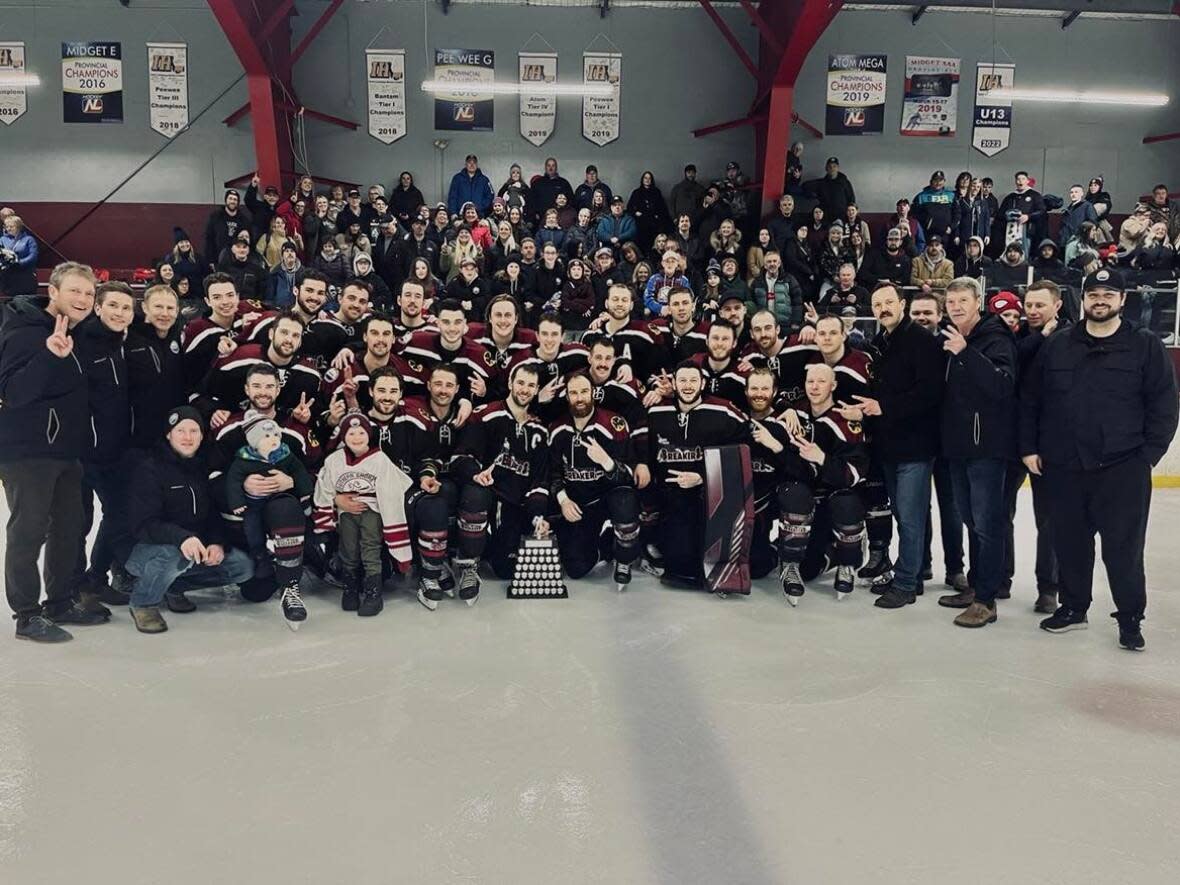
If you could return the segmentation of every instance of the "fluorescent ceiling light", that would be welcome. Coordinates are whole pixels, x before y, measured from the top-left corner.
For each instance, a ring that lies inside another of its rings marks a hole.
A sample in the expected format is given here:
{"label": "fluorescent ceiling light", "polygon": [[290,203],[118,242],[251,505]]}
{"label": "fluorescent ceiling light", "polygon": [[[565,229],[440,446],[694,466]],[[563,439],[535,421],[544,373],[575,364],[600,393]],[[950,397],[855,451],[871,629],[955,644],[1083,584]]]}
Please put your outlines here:
{"label": "fluorescent ceiling light", "polygon": [[1157,93],[1125,93],[1094,91],[1082,91],[1024,88],[999,88],[986,93],[990,97],[1017,100],[1048,102],[1162,107],[1169,103],[1169,96]]}
{"label": "fluorescent ceiling light", "polygon": [[422,91],[434,94],[461,93],[503,95],[527,94],[532,95],[566,95],[600,97],[609,97],[613,95],[613,87],[608,83],[590,83],[586,84],[572,83],[529,83],[525,84],[496,82],[461,82],[434,80],[426,80],[421,83]]}
{"label": "fluorescent ceiling light", "polygon": [[0,86],[39,86],[41,82],[39,76],[34,73],[0,73]]}

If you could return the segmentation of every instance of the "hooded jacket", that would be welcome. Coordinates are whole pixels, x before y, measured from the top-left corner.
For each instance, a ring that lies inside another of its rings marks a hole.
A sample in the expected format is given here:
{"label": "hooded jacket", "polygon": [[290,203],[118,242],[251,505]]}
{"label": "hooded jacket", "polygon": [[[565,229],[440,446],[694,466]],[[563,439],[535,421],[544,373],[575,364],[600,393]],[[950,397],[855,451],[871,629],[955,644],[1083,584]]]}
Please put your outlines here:
{"label": "hooded jacket", "polygon": [[967,336],[967,347],[957,355],[948,355],[946,369],[941,421],[942,455],[948,458],[1013,458],[1015,454],[1016,422],[1016,390],[1018,366],[1016,343],[1012,333],[998,316],[988,313],[982,317]]}
{"label": "hooded jacket", "polygon": [[269,272],[256,252],[252,248],[244,260],[238,261],[230,249],[226,249],[218,262],[218,271],[228,273],[234,278],[236,290],[241,299],[265,300],[268,296]]}
{"label": "hooded jacket", "polygon": [[270,273],[268,278],[266,302],[281,310],[294,305],[294,290],[298,277],[304,270],[302,263],[297,260],[295,268],[288,270],[280,262]]}
{"label": "hooded jacket", "polygon": [[130,444],[132,424],[127,365],[125,357],[125,333],[109,330],[97,316],[93,314],[75,327],[74,334],[78,356],[87,377],[90,418],[94,448],[93,452],[87,455],[86,460],[105,464],[118,461]]}
{"label": "hooded jacket", "polygon": [[403,227],[409,228],[411,221],[425,201],[421,192],[412,182],[409,188],[401,188],[399,176],[399,184],[391,189],[389,200],[389,210]]}
{"label": "hooded jacket", "polygon": [[912,205],[912,214],[927,235],[940,235],[946,240],[951,233],[953,208],[956,197],[954,190],[946,188],[936,188],[928,185],[913,198]]}
{"label": "hooded jacket", "polygon": [[[1055,241],[1046,237],[1038,244],[1037,253],[1032,262],[1032,266],[1035,270],[1037,277],[1063,273],[1065,266],[1061,258],[1061,251]],[[1041,250],[1049,246],[1053,251],[1050,257],[1046,258],[1041,255]]]}
{"label": "hooded jacket", "polygon": [[207,219],[204,235],[204,257],[211,262],[215,261],[232,243],[242,230],[251,230],[251,214],[244,206],[240,205],[235,214],[230,216],[223,205],[214,210]]}
{"label": "hooded jacket", "polygon": [[207,464],[200,451],[193,458],[183,458],[174,451],[167,440],[163,440],[132,472],[127,501],[128,526],[137,543],[162,544],[178,547],[190,537],[197,537],[205,545],[224,542],[224,532],[220,516],[213,502]]}
{"label": "hooded jacket", "polygon": [[994,262],[984,254],[985,245],[983,239],[978,236],[972,236],[965,243],[975,242],[979,249],[979,256],[975,258],[970,258],[965,247],[962,253],[954,262],[955,275],[979,278],[987,273],[990,277],[989,270]]}
{"label": "hooded jacket", "polygon": [[55,356],[46,346],[46,340],[54,331],[56,318],[47,312],[48,297],[29,295],[15,298],[5,310],[0,336],[0,461],[8,462],[36,458],[82,459],[93,452],[86,377],[77,350],[63,358]]}

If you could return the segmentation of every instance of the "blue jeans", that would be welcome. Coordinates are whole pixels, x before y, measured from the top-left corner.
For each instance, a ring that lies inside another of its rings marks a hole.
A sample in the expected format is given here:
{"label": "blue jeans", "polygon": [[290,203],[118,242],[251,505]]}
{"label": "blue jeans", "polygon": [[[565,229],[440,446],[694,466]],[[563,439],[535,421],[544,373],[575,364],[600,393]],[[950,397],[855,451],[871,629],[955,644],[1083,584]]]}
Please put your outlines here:
{"label": "blue jeans", "polygon": [[974,589],[976,601],[992,604],[1005,576],[1005,559],[1007,544],[1007,518],[1004,495],[1005,479],[1008,462],[1000,458],[973,458],[969,459],[948,459],[954,488],[956,504],[969,532],[970,542],[971,585]]}
{"label": "blue jeans", "polygon": [[925,534],[929,516],[933,459],[882,463],[885,482],[898,528],[898,555],[894,570],[894,585],[898,590],[915,593],[919,588],[925,545]]}
{"label": "blue jeans", "polygon": [[176,545],[137,543],[126,563],[127,571],[138,578],[131,595],[130,606],[139,608],[159,605],[169,591],[177,592],[204,587],[214,587],[243,583],[252,577],[254,569],[251,557],[239,549],[225,548],[225,557],[219,565],[213,566],[196,564],[184,557]]}

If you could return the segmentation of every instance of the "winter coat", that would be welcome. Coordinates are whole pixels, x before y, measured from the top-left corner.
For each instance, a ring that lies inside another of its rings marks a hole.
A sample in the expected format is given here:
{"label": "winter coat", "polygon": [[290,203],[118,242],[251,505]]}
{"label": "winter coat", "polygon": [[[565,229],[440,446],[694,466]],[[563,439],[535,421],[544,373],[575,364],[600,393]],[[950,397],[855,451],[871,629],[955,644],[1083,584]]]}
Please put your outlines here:
{"label": "winter coat", "polygon": [[656,234],[669,228],[669,215],[667,205],[660,189],[653,184],[649,187],[639,186],[632,191],[627,206],[627,213],[635,218],[638,229],[638,243],[643,250],[649,249]]}
{"label": "winter coat", "polygon": [[559,255],[563,254],[565,248],[566,232],[559,227],[554,228],[548,227],[541,227],[536,231],[535,239],[539,254],[546,243],[553,243]]}
{"label": "winter coat", "polygon": [[1177,428],[1177,385],[1171,360],[1157,335],[1124,320],[1113,335],[1098,340],[1087,334],[1084,322],[1053,334],[1043,344],[1021,389],[1019,455],[1039,454],[1050,467],[1093,470],[1138,457],[1151,466],[1158,463],[1170,445]]}
{"label": "winter coat", "polygon": [[306,502],[313,492],[314,482],[300,458],[284,443],[267,460],[249,446],[241,447],[225,473],[225,496],[229,512],[236,513],[248,506],[250,498],[244,487],[245,479],[255,475],[268,475],[272,470],[285,474],[293,480],[294,485],[290,492],[302,502]]}
{"label": "winter coat", "polygon": [[0,250],[9,250],[14,256],[11,264],[0,271],[0,294],[12,296],[37,293],[37,284],[35,271],[39,253],[37,242],[27,231],[23,231],[15,237],[7,234],[0,234]]}
{"label": "winter coat", "polygon": [[874,360],[871,396],[880,402],[882,414],[869,420],[876,455],[889,462],[933,459],[939,453],[939,414],[942,401],[945,366],[942,347],[936,336],[904,317],[890,334],[879,330],[872,343],[878,357]]}
{"label": "winter coat", "polygon": [[944,257],[932,266],[924,253],[913,259],[911,267],[911,285],[920,286],[924,283],[928,283],[933,289],[944,289],[954,278],[954,266],[951,261]]}
{"label": "winter coat", "polygon": [[983,241],[978,235],[970,238],[967,242],[973,241],[977,243],[980,253],[979,258],[969,259],[965,245],[961,255],[954,261],[955,276],[968,276],[974,278],[979,278],[986,275],[990,277],[989,270],[994,262],[983,253],[984,247]]}
{"label": "winter coat", "polygon": [[1010,459],[1015,456],[1017,361],[1016,342],[1010,330],[998,316],[986,313],[966,336],[968,346],[956,356],[948,353],[941,420],[942,455],[948,458],[993,458]]}
{"label": "winter coat", "polygon": [[469,174],[465,168],[455,173],[450,182],[447,201],[448,211],[453,216],[458,215],[463,205],[469,202],[474,204],[480,217],[487,214],[494,198],[494,193],[489,179],[477,168],[474,174]]}
{"label": "winter coat", "polygon": [[163,544],[179,548],[189,537],[196,537],[204,544],[223,543],[225,534],[220,515],[214,503],[207,463],[200,452],[192,458],[184,458],[177,454],[166,440],[161,439],[148,457],[144,458],[131,474],[127,498],[127,526],[138,543]]}
{"label": "winter coat", "polygon": [[79,459],[93,454],[93,440],[88,404],[87,383],[81,360],[76,350],[62,359],[46,348],[46,340],[54,331],[56,318],[47,312],[48,297],[25,295],[15,299],[6,307],[0,332],[0,461],[8,462],[31,458]]}
{"label": "winter coat", "polygon": [[597,231],[592,223],[585,227],[574,225],[565,232],[565,241],[564,245],[566,257],[571,258],[582,258],[588,261],[592,258],[594,252],[598,247]]}
{"label": "winter coat", "polygon": [[284,237],[273,236],[268,233],[259,238],[255,246],[255,250],[260,257],[267,271],[272,271],[281,263],[283,244],[290,243],[298,248],[296,241],[289,237]]}
{"label": "winter coat", "polygon": [[541,175],[531,182],[531,213],[538,221],[543,222],[545,210],[556,206],[556,198],[558,194],[565,194],[568,206],[574,203],[574,192],[568,181],[560,175],[549,176]]}
{"label": "winter coat", "polygon": [[1093,204],[1085,199],[1080,202],[1067,206],[1063,211],[1058,236],[1059,242],[1063,245],[1076,235],[1083,222],[1098,223],[1099,218]]}
{"label": "winter coat", "polygon": [[334,240],[337,232],[336,225],[326,217],[320,217],[310,213],[302,219],[302,229],[304,248],[304,253],[310,262],[321,254],[322,244],[329,239]]}
{"label": "winter coat", "polygon": [[325,274],[328,278],[330,284],[338,289],[342,288],[348,276],[348,266],[342,252],[337,251],[332,259],[328,259],[319,253],[311,262],[311,267]]}
{"label": "winter coat", "polygon": [[750,282],[750,296],[747,302],[747,312],[751,317],[756,311],[771,308],[784,334],[798,329],[802,325],[804,293],[798,281],[788,273],[782,271],[771,288],[764,272]]}
{"label": "winter coat", "polygon": [[162,261],[170,263],[174,270],[176,278],[188,278],[190,297],[203,292],[203,281],[208,272],[207,262],[203,257],[191,251],[187,253],[178,253],[174,250],[163,257]]}
{"label": "winter coat", "polygon": [[400,184],[392,189],[389,198],[389,210],[403,227],[408,228],[413,217],[417,215],[419,209],[425,202],[422,193],[415,185],[411,185],[408,189],[402,188]]}
{"label": "winter coat", "polygon": [[1029,280],[1029,266],[1026,262],[1022,261],[1015,265],[1011,265],[1002,260],[992,262],[987,278],[988,288],[997,288],[1015,291],[1016,287],[1028,285]]}
{"label": "winter coat", "polygon": [[804,187],[805,191],[813,194],[822,208],[826,219],[844,219],[848,204],[856,202],[855,194],[850,181],[843,172],[838,172],[835,178],[827,176],[808,182]]}
{"label": "winter coat", "polygon": [[902,248],[896,255],[892,255],[883,247],[870,250],[858,272],[857,281],[871,290],[882,280],[888,280],[899,286],[907,286],[911,284],[912,276],[912,260]]}
{"label": "winter coat", "polygon": [[669,197],[669,205],[673,221],[684,213],[696,221],[706,189],[699,181],[684,178],[672,187]]}
{"label": "winter coat", "polygon": [[596,230],[597,237],[601,245],[612,247],[617,257],[622,244],[634,240],[637,235],[637,228],[635,220],[625,213],[617,218],[612,214],[607,214],[599,220]]}
{"label": "winter coat", "polygon": [[952,206],[952,237],[957,240],[958,249],[964,249],[967,242],[973,237],[980,238],[981,242],[990,237],[991,223],[990,205],[982,199],[972,199],[957,197]]}
{"label": "winter coat", "polygon": [[793,237],[788,243],[783,255],[784,264],[787,271],[798,281],[804,292],[807,299],[813,299],[817,293],[818,287],[818,270],[816,266],[814,255],[809,246],[801,244],[797,238]]}
{"label": "winter coat", "polygon": [[614,194],[612,190],[604,181],[600,180],[593,185],[584,182],[574,191],[573,205],[574,209],[591,208],[595,191],[602,191],[604,195],[604,202],[608,207]]}
{"label": "winter coat", "polygon": [[234,278],[236,290],[240,299],[252,299],[264,302],[269,293],[269,273],[258,254],[251,251],[243,261],[238,261],[228,249],[221,257],[217,267],[218,271],[227,273]]}
{"label": "winter coat", "polygon": [[586,329],[594,315],[596,299],[593,287],[588,276],[584,276],[580,281],[566,280],[562,287],[559,300],[559,310],[566,330],[581,331]]}
{"label": "winter coat", "polygon": [[167,415],[171,409],[187,402],[179,324],[175,325],[167,337],[160,338],[153,327],[140,320],[130,327],[124,350],[127,368],[129,401],[132,415],[132,445],[142,449],[153,448],[165,433]]}
{"label": "winter coat", "polygon": [[954,191],[946,188],[935,188],[928,186],[917,194],[912,202],[912,214],[927,235],[939,235],[945,240],[951,235],[953,206],[956,196]]}
{"label": "winter coat", "polygon": [[819,254],[818,261],[819,275],[824,279],[834,282],[838,276],[839,268],[846,263],[855,263],[854,255],[851,250],[843,246],[833,250],[830,243],[825,243]]}
{"label": "winter coat", "polygon": [[94,450],[86,455],[86,460],[106,464],[118,461],[130,444],[132,421],[130,404],[128,371],[125,355],[125,334],[109,329],[93,314],[76,326],[73,332],[77,354],[87,378],[88,395]]}

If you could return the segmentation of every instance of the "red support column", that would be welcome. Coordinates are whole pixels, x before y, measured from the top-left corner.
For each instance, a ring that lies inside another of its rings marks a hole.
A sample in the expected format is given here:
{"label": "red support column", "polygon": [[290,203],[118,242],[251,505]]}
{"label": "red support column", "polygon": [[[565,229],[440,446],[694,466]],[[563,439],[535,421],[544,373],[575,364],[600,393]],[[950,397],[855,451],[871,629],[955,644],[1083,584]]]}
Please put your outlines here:
{"label": "red support column", "polygon": [[796,117],[793,104],[795,88],[800,71],[809,53],[841,8],[844,0],[787,0],[781,4],[764,2],[762,13],[780,12],[776,18],[767,20],[786,37],[784,51],[776,58],[767,56],[769,48],[763,40],[762,74],[770,76],[770,109],[764,131],[759,127],[758,158],[762,181],[763,208],[773,204],[782,193],[786,177],[787,155],[790,146],[791,124]]}

